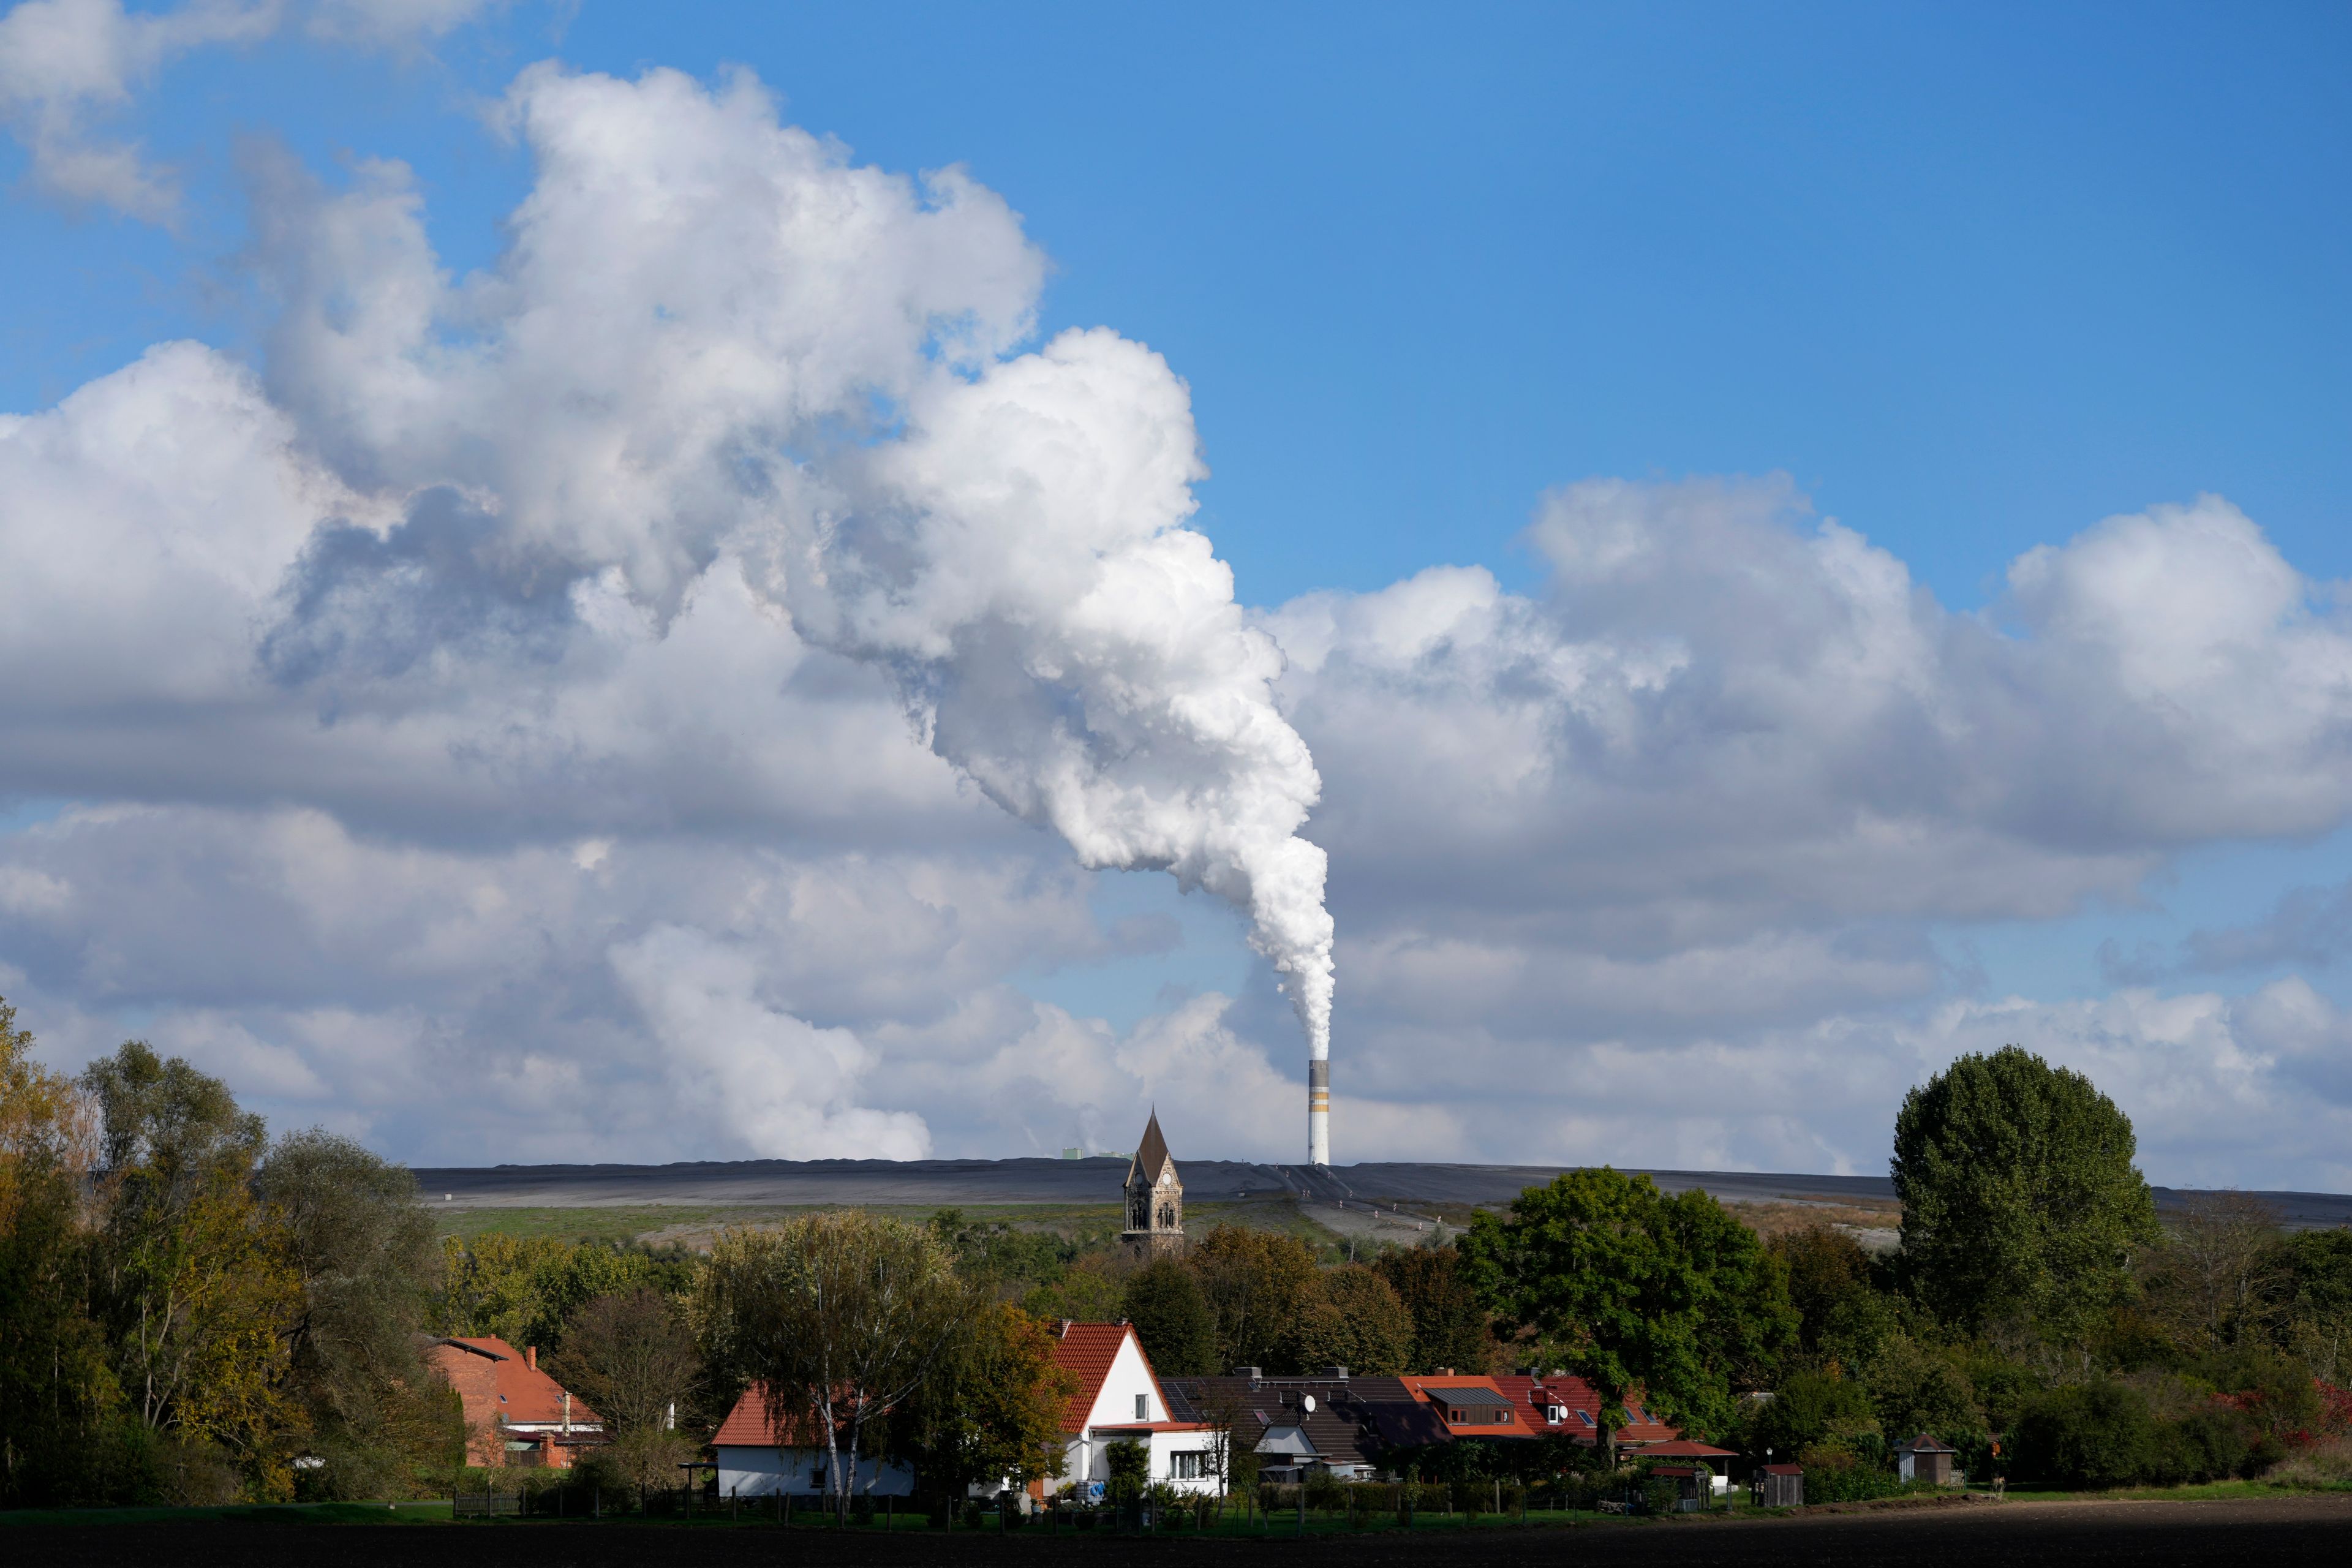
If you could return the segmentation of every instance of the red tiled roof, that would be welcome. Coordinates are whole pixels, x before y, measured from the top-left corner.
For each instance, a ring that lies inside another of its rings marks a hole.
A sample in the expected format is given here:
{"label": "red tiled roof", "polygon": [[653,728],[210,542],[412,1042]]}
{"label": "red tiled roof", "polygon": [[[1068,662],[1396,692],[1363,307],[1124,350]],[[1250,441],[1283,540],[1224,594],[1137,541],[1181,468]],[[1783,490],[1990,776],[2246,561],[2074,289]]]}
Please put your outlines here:
{"label": "red tiled roof", "polygon": [[1700,1458],[1736,1458],[1736,1452],[1685,1439],[1677,1439],[1645,1445],[1643,1448],[1643,1457]]}
{"label": "red tiled roof", "polygon": [[1074,1375],[1079,1386],[1066,1404],[1064,1425],[1066,1432],[1083,1431],[1122,1344],[1134,1331],[1129,1324],[1063,1321],[1056,1325],[1053,1352],[1056,1365]]}
{"label": "red tiled roof", "polygon": [[[509,1343],[495,1336],[451,1338],[441,1343],[494,1362],[496,1403],[492,1408],[479,1413],[468,1409],[466,1415],[470,1422],[485,1422],[495,1416],[503,1416],[509,1425],[552,1425],[564,1421],[566,1390],[551,1376],[534,1366],[535,1355],[529,1359]],[[575,1396],[570,1399],[569,1419],[575,1425],[603,1425],[603,1418]]]}
{"label": "red tiled roof", "polygon": [[781,1434],[772,1423],[765,1384],[756,1384],[748,1389],[737,1402],[710,1440],[714,1446],[765,1447],[781,1446],[817,1447],[820,1426],[798,1416],[787,1420]]}
{"label": "red tiled roof", "polygon": [[1447,1403],[1442,1396],[1449,1390],[1477,1390],[1496,1397],[1514,1409],[1513,1420],[1507,1424],[1463,1423],[1446,1422],[1450,1430],[1457,1430],[1464,1436],[1502,1437],[1532,1436],[1538,1428],[1529,1425],[1526,1405],[1499,1388],[1496,1379],[1481,1375],[1437,1374],[1433,1375],[1407,1375],[1400,1379],[1416,1400],[1431,1405],[1433,1411]]}
{"label": "red tiled roof", "polygon": [[[1538,1378],[1521,1373],[1479,1381],[1490,1382],[1517,1405],[1532,1430],[1597,1440],[1599,1414],[1601,1403],[1596,1392],[1581,1378],[1557,1373]],[[1637,1400],[1628,1400],[1628,1422],[1616,1430],[1616,1441],[1622,1445],[1654,1444],[1680,1438],[1680,1429],[1652,1419]],[[1566,1421],[1549,1423],[1545,1411],[1555,1405],[1570,1412]],[[1575,1414],[1580,1411],[1594,1417],[1594,1424],[1589,1426]],[[1433,1384],[1445,1384],[1447,1379],[1408,1379]]]}

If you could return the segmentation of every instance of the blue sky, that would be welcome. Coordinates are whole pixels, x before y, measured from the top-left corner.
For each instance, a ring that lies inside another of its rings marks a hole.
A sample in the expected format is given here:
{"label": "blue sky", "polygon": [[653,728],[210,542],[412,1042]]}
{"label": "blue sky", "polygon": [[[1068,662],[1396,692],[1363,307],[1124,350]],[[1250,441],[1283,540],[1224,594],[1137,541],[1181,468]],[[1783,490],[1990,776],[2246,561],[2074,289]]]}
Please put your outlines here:
{"label": "blue sky", "polygon": [[417,168],[442,255],[459,268],[494,258],[500,218],[529,184],[526,160],[467,115],[535,58],[625,74],[656,62],[704,75],[743,64],[784,96],[788,117],[891,169],[963,163],[1013,203],[1054,260],[1045,326],[1111,324],[1162,351],[1191,382],[1212,468],[1202,518],[1252,603],[1319,587],[1372,588],[1438,559],[1519,567],[1509,547],[1540,489],[1586,475],[1790,472],[1825,511],[1893,547],[1948,605],[1980,604],[2012,555],[2107,515],[2212,489],[2235,499],[2313,576],[2352,575],[2341,498],[2352,485],[2352,100],[2341,89],[2352,25],[2342,6],[1812,6],[1800,16],[1747,6],[1244,7],[612,5],[569,8],[521,5],[419,58],[325,49],[297,37],[171,66],[130,121],[202,192],[184,245],[121,220],[11,203],[5,255],[6,405],[34,408],[171,332],[236,341],[236,138],[279,136],[324,173],[349,157],[399,156]]}
{"label": "blue sky", "polygon": [[[2067,613],[2004,595],[2011,563],[2113,518],[2223,497],[2295,574],[2311,624],[2335,637],[2352,567],[2352,14],[2336,5],[1608,6],[496,5],[446,31],[364,48],[315,36],[338,0],[255,37],[176,51],[82,126],[177,173],[185,197],[162,223],[58,196],[34,164],[27,109],[0,147],[0,410],[37,415],[170,338],[194,338],[261,371],[268,395],[345,479],[366,487],[268,347],[294,287],[257,236],[249,182],[275,142],[335,191],[366,186],[371,159],[404,163],[438,263],[455,277],[499,266],[544,148],[493,124],[492,108],[535,60],[628,79],[667,67],[711,85],[746,68],[780,99],[782,121],[846,143],[852,163],[907,173],[959,165],[1008,204],[1045,263],[1030,346],[1098,325],[1156,350],[1186,384],[1205,463],[1194,520],[1294,661],[1277,700],[1317,755],[1340,941],[1342,1026],[1388,1040],[1364,1075],[1392,1095],[1430,1037],[1393,1020],[1454,1005],[1349,983],[1349,969],[1468,942],[1515,974],[1743,952],[1737,984],[1794,996],[1643,1044],[1634,1025],[1597,1022],[1574,1048],[1771,1053],[1885,1028],[1931,1057],[2020,1021],[1946,1014],[2014,995],[2048,1007],[2052,1041],[2124,1039],[2117,995],[2212,996],[2245,1052],[2288,981],[2344,1005],[2348,967],[2290,944],[2218,978],[2179,957],[2194,931],[2260,926],[2294,889],[2352,886],[2352,834],[2322,782],[2192,810],[2113,805],[2113,826],[2080,831],[2080,800],[2122,802],[2127,782],[2000,804],[1958,763],[1868,750],[1841,729],[1783,737],[1839,777],[1819,802],[1871,843],[1875,815],[2000,838],[2030,893],[1898,892],[1965,878],[1894,856],[1824,891],[1810,850],[1767,872],[1728,849],[1720,873],[1621,898],[1606,847],[1562,847],[1611,775],[1555,734],[1555,793],[1517,822],[1524,855],[1464,814],[1455,881],[1395,844],[1420,818],[1381,794],[1378,728],[1423,690],[1378,685],[1379,631],[1338,632],[1328,667],[1305,656],[1318,605],[1438,613],[1391,588],[1440,564],[1486,568],[1504,593],[1481,673],[1404,750],[1492,745],[1496,790],[1525,784],[1504,733],[1529,671],[1599,646],[1572,557],[1526,534],[1559,486],[1619,479],[1668,499],[1654,540],[1686,584],[1623,633],[1682,649],[1709,696],[1656,710],[1655,756],[1709,759],[1704,799],[1653,780],[1658,863],[1737,798],[1740,747],[1780,721],[1737,709],[1740,644],[1706,617],[1801,600],[1769,542],[1834,517],[1936,597],[2027,647],[2058,647]],[[1194,996],[1234,997],[1221,1028],[1288,1063],[1288,1022],[1244,913],[1155,876],[1090,877],[1058,913],[1047,837],[966,824],[971,857],[1038,858],[1020,919],[928,890],[967,921],[1094,922],[1098,942],[1036,933],[927,1013],[798,1001],[771,974],[760,994],[786,1016],[895,1053],[979,1051],[1004,992],[1054,1004],[1134,1056]],[[309,786],[239,786],[164,758],[136,781],[85,758],[0,775],[0,832],[61,887],[99,829],[69,826],[111,801],[266,814],[313,807],[376,847],[497,835],[416,795],[395,807]],[[1625,1090],[1649,1158],[1850,1165],[1869,1142],[1782,1111],[1770,1130],[1685,1125]],[[187,1018],[188,1047],[308,1061],[336,984],[313,977]],[[60,1038],[178,1017],[172,994],[110,990],[62,959],[14,961],[0,925],[0,974],[68,1017]],[[2224,723],[2183,742],[2180,802],[2242,745],[2249,773],[2322,780],[2346,767],[2335,720],[2314,720],[2288,764]],[[1924,710],[2061,713],[2105,654],[2053,655],[2026,674],[1956,686]],[[1715,537],[1681,480],[1778,473],[1810,509]],[[1463,1091],[1544,1058],[1531,1004],[1476,1025]],[[632,961],[594,959],[557,1016],[623,1018]],[[2246,689],[2310,714],[2342,696],[2324,675],[2300,707],[2277,671],[2326,666],[2291,649]],[[2156,619],[2198,597],[2172,555],[2101,582],[2157,583]],[[410,1114],[319,1089],[333,1114],[415,1141]],[[824,848],[878,856],[940,831],[929,816]],[[1756,810],[1759,838],[1814,833],[1800,793]],[[653,900],[615,918],[630,931],[705,928]],[[943,1149],[1007,1136],[921,1107]],[[1030,1132],[1045,1147],[1087,1136],[1106,1100]],[[439,1003],[442,1037],[479,1026],[479,991]],[[1512,890],[1516,858],[1558,877],[1555,902]],[[1613,1019],[1600,980],[1547,1005]],[[25,539],[71,525],[28,509],[0,519]],[[2158,716],[2207,700],[2123,684]],[[2181,1170],[2227,1171],[2230,1154],[2180,1144]],[[1886,805],[1938,765],[1935,806]],[[17,952],[62,954],[71,944],[27,928]]]}

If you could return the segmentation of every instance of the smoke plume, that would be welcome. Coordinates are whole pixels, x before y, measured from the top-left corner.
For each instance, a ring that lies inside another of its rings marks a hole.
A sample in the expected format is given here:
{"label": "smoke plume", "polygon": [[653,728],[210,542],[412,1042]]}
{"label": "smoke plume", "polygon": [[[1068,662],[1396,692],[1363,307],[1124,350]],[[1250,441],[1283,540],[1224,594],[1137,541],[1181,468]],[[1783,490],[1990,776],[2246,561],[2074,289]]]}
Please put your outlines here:
{"label": "smoke plume", "polygon": [[[1328,1043],[1333,941],[1322,849],[1297,837],[1321,787],[1307,750],[1272,700],[1283,657],[1234,604],[1232,573],[1189,522],[1202,468],[1186,387],[1159,355],[1107,330],[1066,332],[1025,353],[1045,266],[1003,201],[954,169],[911,180],[851,163],[841,146],[779,123],[770,97],[746,76],[709,89],[667,70],[631,82],[538,67],[518,79],[502,121],[530,147],[540,172],[496,275],[452,283],[436,267],[404,169],[372,164],[351,192],[328,198],[282,164],[255,169],[267,255],[285,306],[268,363],[273,391],[348,486],[409,513],[373,549],[340,524],[307,552],[289,624],[272,634],[285,673],[316,679],[320,649],[381,646],[397,626],[400,669],[422,666],[415,574],[448,579],[545,641],[591,584],[616,581],[651,615],[670,616],[719,563],[738,572],[805,639],[886,669],[924,741],[1008,813],[1058,833],[1089,868],[1162,869],[1246,912],[1253,945],[1280,971],[1318,1059]],[[331,607],[338,626],[299,624]]]}

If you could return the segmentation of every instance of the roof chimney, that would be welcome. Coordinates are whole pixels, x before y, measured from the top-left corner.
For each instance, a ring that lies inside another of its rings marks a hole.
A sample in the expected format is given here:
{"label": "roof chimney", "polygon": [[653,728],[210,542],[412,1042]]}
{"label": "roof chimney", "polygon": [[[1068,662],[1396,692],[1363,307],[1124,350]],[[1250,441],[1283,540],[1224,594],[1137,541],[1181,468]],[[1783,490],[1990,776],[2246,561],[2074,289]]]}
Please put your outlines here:
{"label": "roof chimney", "polygon": [[1347,1381],[1349,1376],[1349,1369],[1345,1366],[1333,1366],[1327,1369],[1324,1375],[1329,1379],[1336,1381]]}
{"label": "roof chimney", "polygon": [[1442,1367],[1438,1369],[1437,1375],[1451,1377],[1455,1375],[1455,1370],[1452,1367]]}
{"label": "roof chimney", "polygon": [[526,1365],[530,1370],[536,1371],[536,1346],[526,1347],[525,1353],[525,1360]]}
{"label": "roof chimney", "polygon": [[1261,1380],[1261,1368],[1254,1365],[1234,1367],[1232,1373],[1234,1377],[1247,1379],[1254,1388]]}
{"label": "roof chimney", "polygon": [[1073,1324],[1073,1321],[1066,1318],[1057,1321],[1055,1336],[1058,1339],[1066,1339],[1067,1334]]}

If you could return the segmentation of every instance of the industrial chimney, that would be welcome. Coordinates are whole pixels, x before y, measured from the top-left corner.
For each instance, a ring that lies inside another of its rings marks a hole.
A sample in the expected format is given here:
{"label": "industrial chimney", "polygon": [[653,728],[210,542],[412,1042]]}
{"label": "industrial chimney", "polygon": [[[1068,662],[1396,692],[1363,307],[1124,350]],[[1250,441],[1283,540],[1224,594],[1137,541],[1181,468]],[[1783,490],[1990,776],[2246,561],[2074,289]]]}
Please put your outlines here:
{"label": "industrial chimney", "polygon": [[1319,1047],[1310,1046],[1307,1100],[1308,1124],[1308,1163],[1318,1167],[1329,1165],[1328,1128],[1328,1044]]}

